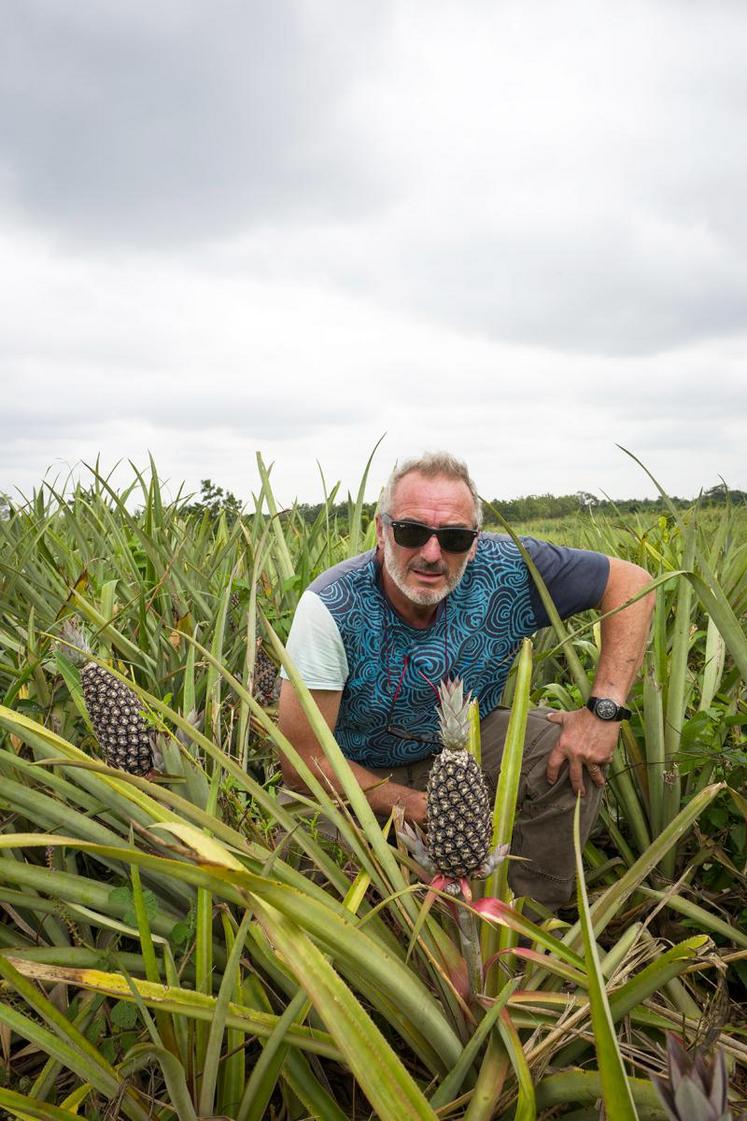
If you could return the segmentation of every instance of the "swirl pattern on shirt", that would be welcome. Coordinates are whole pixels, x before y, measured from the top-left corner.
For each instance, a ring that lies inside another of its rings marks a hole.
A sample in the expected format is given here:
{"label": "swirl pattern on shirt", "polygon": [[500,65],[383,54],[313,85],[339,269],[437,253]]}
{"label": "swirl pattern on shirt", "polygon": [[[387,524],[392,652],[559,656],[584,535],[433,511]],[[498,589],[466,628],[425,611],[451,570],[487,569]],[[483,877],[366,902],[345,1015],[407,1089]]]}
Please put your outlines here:
{"label": "swirl pattern on shirt", "polygon": [[434,622],[426,631],[411,627],[396,614],[382,593],[375,553],[371,553],[368,562],[351,567],[340,565],[340,575],[317,590],[338,625],[348,658],[349,674],[343,693],[335,734],[347,757],[364,765],[384,768],[414,762],[431,754],[439,748],[436,708],[438,683],[445,677],[459,675],[479,701],[481,715],[485,716],[498,705],[507,674],[522,638],[536,630],[537,623],[530,595],[530,575],[517,547],[511,540],[482,534],[474,560],[469,563],[462,581],[439,606]]}

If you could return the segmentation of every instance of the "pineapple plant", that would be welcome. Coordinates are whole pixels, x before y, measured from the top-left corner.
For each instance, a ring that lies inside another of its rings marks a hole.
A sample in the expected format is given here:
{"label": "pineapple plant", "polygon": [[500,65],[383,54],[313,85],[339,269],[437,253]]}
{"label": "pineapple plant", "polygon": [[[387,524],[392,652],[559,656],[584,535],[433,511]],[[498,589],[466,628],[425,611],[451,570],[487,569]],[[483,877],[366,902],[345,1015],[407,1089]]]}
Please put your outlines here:
{"label": "pineapple plant", "polygon": [[142,714],[143,705],[134,692],[108,670],[90,658],[91,651],[83,631],[74,623],[67,623],[62,630],[62,637],[67,644],[67,654],[79,668],[84,701],[105,760],[108,765],[136,775],[145,775],[153,769],[155,741],[154,731],[146,722]]}
{"label": "pineapple plant", "polygon": [[469,732],[471,693],[464,697],[463,682],[457,678],[440,684],[438,718],[443,748],[432,763],[427,786],[427,851],[431,863],[439,873],[451,879],[483,874],[489,855],[492,830],[491,810],[487,786],[482,770],[467,748]]}
{"label": "pineapple plant", "polygon": [[670,1121],[731,1121],[732,1116],[728,1102],[728,1084],[725,1059],[722,1051],[709,1052],[706,1047],[699,1047],[688,1053],[673,1034],[667,1034],[667,1065],[668,1079],[652,1075],[652,1080]]}

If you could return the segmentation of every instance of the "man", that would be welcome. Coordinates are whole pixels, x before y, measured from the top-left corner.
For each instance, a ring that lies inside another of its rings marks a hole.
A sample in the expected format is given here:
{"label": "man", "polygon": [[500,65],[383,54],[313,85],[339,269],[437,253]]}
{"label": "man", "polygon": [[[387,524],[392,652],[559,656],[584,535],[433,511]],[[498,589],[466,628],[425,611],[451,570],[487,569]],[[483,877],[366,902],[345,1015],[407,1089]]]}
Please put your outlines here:
{"label": "man", "polygon": [[[323,572],[302,595],[287,647],[377,816],[385,819],[396,804],[401,806],[407,819],[427,829],[425,787],[433,753],[439,749],[436,715],[437,684],[445,677],[460,676],[480,702],[483,768],[497,775],[509,713],[498,707],[505,680],[521,640],[549,622],[521,552],[510,539],[480,532],[481,503],[465,465],[444,452],[410,460],[395,469],[383,493],[376,519],[377,548]],[[612,758],[628,693],[645,648],[654,596],[648,595],[603,622],[601,650],[593,690],[594,706],[570,712],[535,711],[529,716],[512,853],[528,859],[510,864],[512,890],[556,909],[569,899],[574,881],[572,821],[577,791],[582,794],[582,830],[586,839],[599,809],[606,767]],[[624,604],[651,581],[639,566],[589,551],[564,549],[528,538],[523,541],[563,617],[596,606],[604,614]],[[279,706],[280,726],[310,767],[334,783],[334,777],[287,679],[282,683]],[[288,785],[302,788],[297,773],[283,760],[283,772]]]}

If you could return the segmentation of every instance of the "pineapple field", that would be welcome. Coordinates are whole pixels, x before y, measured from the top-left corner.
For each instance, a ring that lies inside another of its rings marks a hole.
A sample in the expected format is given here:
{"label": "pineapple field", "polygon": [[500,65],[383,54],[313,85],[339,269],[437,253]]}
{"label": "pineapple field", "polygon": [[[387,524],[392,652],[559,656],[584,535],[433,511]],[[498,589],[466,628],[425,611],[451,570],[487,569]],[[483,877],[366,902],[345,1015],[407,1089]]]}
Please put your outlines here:
{"label": "pineapple field", "polygon": [[[260,491],[242,513],[233,502],[202,507],[163,494],[154,463],[119,487],[97,469],[61,491],[46,483],[27,499],[0,507],[0,1116],[65,1121],[75,1119],[402,1121],[592,1121],[736,1121],[747,1116],[747,640],[747,512],[743,505],[685,509],[667,500],[639,514],[588,510],[564,521],[556,539],[631,560],[649,570],[657,597],[649,645],[610,772],[601,817],[586,846],[576,845],[577,899],[557,916],[511,894],[507,873],[527,712],[538,703],[569,710],[585,702],[598,656],[599,622],[593,614],[554,624],[521,646],[502,700],[512,708],[504,758],[495,792],[481,781],[478,715],[456,681],[440,687],[443,749],[431,783],[433,829],[424,840],[399,821],[378,821],[283,647],[296,603],[317,573],[375,543],[363,480],[340,516],[335,487],[312,520],[276,504],[269,471],[259,457]],[[345,796],[312,774],[277,726],[277,673],[283,663]],[[284,789],[278,759],[285,756],[306,782],[305,794]],[[485,528],[546,536],[532,525],[510,526],[488,504]]]}

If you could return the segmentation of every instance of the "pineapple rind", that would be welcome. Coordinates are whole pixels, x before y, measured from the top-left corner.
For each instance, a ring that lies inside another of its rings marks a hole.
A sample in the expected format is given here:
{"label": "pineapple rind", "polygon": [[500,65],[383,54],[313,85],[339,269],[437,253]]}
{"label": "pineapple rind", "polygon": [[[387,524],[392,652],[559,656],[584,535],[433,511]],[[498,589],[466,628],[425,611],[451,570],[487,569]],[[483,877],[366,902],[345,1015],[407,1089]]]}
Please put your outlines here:
{"label": "pineapple rind", "polygon": [[442,874],[456,878],[465,877],[482,865],[488,856],[492,829],[491,812],[485,779],[480,768],[472,756],[464,750],[453,751],[446,747],[435,759],[430,771],[427,788],[428,852],[431,861]]}
{"label": "pineapple rind", "polygon": [[153,732],[142,716],[142,704],[133,691],[106,669],[94,662],[89,662],[81,669],[81,680],[85,704],[107,764],[137,775],[146,775],[153,767]]}
{"label": "pineapple rind", "polygon": [[253,692],[256,699],[264,706],[272,705],[276,700],[279,683],[279,677],[277,667],[265,650],[262,644],[262,640],[258,639],[256,644],[255,661],[253,677]]}
{"label": "pineapple rind", "polygon": [[440,684],[438,717],[443,748],[432,764],[427,785],[428,853],[431,861],[442,874],[454,878],[465,877],[483,865],[489,853],[492,830],[492,815],[485,777],[475,759],[466,749],[469,735],[471,694],[464,696],[463,682],[457,678]]}

